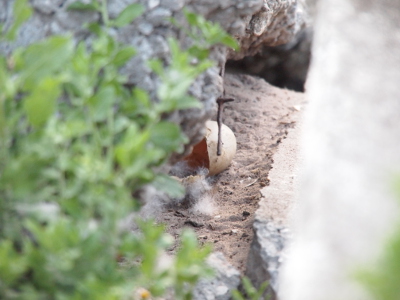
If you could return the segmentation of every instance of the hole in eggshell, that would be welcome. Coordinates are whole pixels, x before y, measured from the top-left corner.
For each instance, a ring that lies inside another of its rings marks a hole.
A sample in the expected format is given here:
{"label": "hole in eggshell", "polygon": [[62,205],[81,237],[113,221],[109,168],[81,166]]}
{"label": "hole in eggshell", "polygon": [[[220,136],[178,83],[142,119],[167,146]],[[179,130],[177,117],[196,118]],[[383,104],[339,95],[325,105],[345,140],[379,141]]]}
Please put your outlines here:
{"label": "hole in eggshell", "polygon": [[207,147],[207,142],[205,138],[204,139],[194,146],[192,151],[190,155],[186,156],[184,159],[187,163],[189,167],[193,168],[204,167],[208,169],[210,165],[208,152]]}

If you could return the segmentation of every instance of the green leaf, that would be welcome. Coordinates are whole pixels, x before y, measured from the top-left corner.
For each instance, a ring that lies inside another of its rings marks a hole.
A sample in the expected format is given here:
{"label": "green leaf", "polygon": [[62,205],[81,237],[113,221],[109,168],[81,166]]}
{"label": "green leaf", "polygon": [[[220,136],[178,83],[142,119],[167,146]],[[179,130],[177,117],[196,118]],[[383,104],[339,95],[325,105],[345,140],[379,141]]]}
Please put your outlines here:
{"label": "green leaf", "polygon": [[155,188],[159,191],[165,192],[169,197],[175,198],[179,198],[183,196],[185,192],[185,190],[181,183],[175,179],[167,175],[163,174],[162,174],[157,175],[157,176],[152,184]]}
{"label": "green leaf", "polygon": [[232,293],[233,300],[246,300],[241,293],[237,290],[233,290]]}
{"label": "green leaf", "polygon": [[[269,284],[269,283],[270,282],[266,281],[264,282],[263,282],[259,288],[257,294],[256,292],[255,299],[257,300],[263,295]],[[268,300],[270,298],[269,295],[267,299]]]}
{"label": "green leaf", "polygon": [[93,119],[97,121],[105,120],[113,108],[113,104],[115,103],[115,91],[114,86],[108,85],[106,86],[102,86],[99,90],[94,96],[89,99],[88,104],[89,104]]}
{"label": "green leaf", "polygon": [[30,123],[35,126],[40,126],[44,124],[49,118],[55,110],[56,102],[61,92],[60,83],[58,79],[54,78],[47,78],[44,80],[42,80],[31,94],[25,98],[24,109]]}
{"label": "green leaf", "polygon": [[[248,277],[244,276],[242,279],[242,288],[244,289],[245,295],[244,295],[240,292],[238,290],[234,290],[232,293],[234,300],[243,300],[247,299],[252,300],[258,300],[261,298],[265,291],[268,286],[269,282],[267,281],[263,282],[260,286],[258,290],[254,287],[252,283]],[[265,299],[266,300],[270,299],[270,295],[267,295]]]}
{"label": "green leaf", "polygon": [[87,123],[80,119],[75,119],[77,120],[73,120],[62,122],[57,128],[58,132],[64,136],[67,139],[75,138],[83,136],[91,132],[87,125]]}
{"label": "green leaf", "polygon": [[199,24],[199,20],[200,20],[198,16],[198,15],[195,14],[186,10],[184,10],[184,13],[186,18],[188,22],[191,26],[198,26]]}
{"label": "green leaf", "polygon": [[77,1],[69,5],[67,9],[70,10],[78,10],[95,11],[99,11],[100,7],[98,2],[96,1],[92,1],[91,3],[87,3],[87,4],[80,1]]}
{"label": "green leaf", "polygon": [[9,78],[7,72],[6,65],[6,61],[5,57],[0,57],[0,139],[4,139],[3,132],[6,126],[5,111],[5,106],[6,92],[5,90],[6,82]]}
{"label": "green leaf", "polygon": [[161,121],[152,127],[150,139],[156,147],[162,148],[166,151],[170,152],[171,151],[175,151],[181,147],[183,143],[188,141],[181,134],[179,126],[171,122]]}
{"label": "green leaf", "polygon": [[[195,48],[207,50],[212,46],[220,43],[236,50],[236,52],[239,48],[238,43],[235,38],[231,37],[218,23],[213,23],[207,20],[203,17],[195,14],[188,11],[184,11],[186,19],[191,26],[189,34],[195,41]],[[200,51],[199,54],[203,54]]]}
{"label": "green leaf", "polygon": [[28,46],[25,51],[18,53],[15,58],[16,64],[16,70],[20,72],[20,75],[25,82],[24,89],[33,89],[43,78],[52,76],[57,72],[65,69],[68,65],[74,50],[73,43],[71,36],[53,36],[42,42]]}
{"label": "green leaf", "polygon": [[179,99],[181,100],[177,102],[175,108],[175,109],[180,110],[192,108],[202,108],[203,106],[203,105],[199,100],[194,97],[190,96],[186,96]]}
{"label": "green leaf", "polygon": [[[201,108],[203,104],[194,97],[175,93],[175,91],[169,92],[171,88],[162,85],[159,89],[158,96],[162,101],[156,104],[155,108],[157,112],[161,113],[166,112],[170,112],[176,110],[186,109],[191,108]],[[178,95],[178,97],[173,97],[173,95]]]}
{"label": "green leaf", "polygon": [[17,0],[14,2],[13,13],[14,17],[14,21],[12,26],[6,35],[6,39],[10,40],[14,40],[16,36],[16,34],[21,25],[27,20],[28,20],[32,13],[32,10],[28,1],[29,0]]}
{"label": "green leaf", "polygon": [[144,90],[136,87],[136,88],[133,89],[133,95],[136,101],[137,100],[140,104],[140,106],[144,107],[144,109],[150,109],[151,107],[151,102],[148,93]]}
{"label": "green leaf", "polygon": [[192,56],[196,57],[201,60],[203,60],[209,57],[209,50],[207,49],[203,49],[197,46],[193,46],[189,48],[188,51]]}
{"label": "green leaf", "polygon": [[100,24],[98,23],[90,23],[84,26],[88,28],[87,29],[98,36],[100,36],[103,32],[103,30]]}
{"label": "green leaf", "polygon": [[164,72],[164,68],[162,63],[160,59],[150,59],[152,60],[148,60],[147,65],[158,75],[162,75]]}
{"label": "green leaf", "polygon": [[119,50],[116,54],[112,62],[115,66],[119,67],[125,64],[131,58],[136,54],[136,52],[134,48],[130,47],[126,47],[124,48]]}
{"label": "green leaf", "polygon": [[144,11],[144,9],[143,5],[137,3],[133,3],[135,4],[128,5],[112,23],[114,26],[121,27],[125,26],[129,24],[136,18],[141,15]]}
{"label": "green leaf", "polygon": [[239,49],[239,45],[236,39],[228,35],[226,35],[221,39],[221,43],[227,46],[232,48],[236,51],[240,50]]}
{"label": "green leaf", "polygon": [[242,282],[244,288],[248,296],[253,297],[257,292],[257,290],[256,290],[248,277],[243,277]]}
{"label": "green leaf", "polygon": [[72,67],[73,65],[75,71],[79,73],[84,75],[88,75],[89,69],[90,68],[89,63],[89,54],[87,53],[86,46],[84,42],[80,42],[76,48],[75,51],[72,61]]}
{"label": "green leaf", "polygon": [[125,133],[122,142],[118,144],[115,148],[115,156],[118,163],[125,167],[127,167],[132,164],[134,158],[137,158],[140,153],[144,153],[146,152],[145,148],[144,148],[150,137],[149,131],[141,132],[136,124],[132,123]]}
{"label": "green leaf", "polygon": [[11,240],[2,240],[0,244],[0,282],[2,282],[2,287],[4,287],[4,283],[7,285],[12,285],[17,279],[20,276],[25,272],[28,267],[27,261],[25,256],[15,251]]}

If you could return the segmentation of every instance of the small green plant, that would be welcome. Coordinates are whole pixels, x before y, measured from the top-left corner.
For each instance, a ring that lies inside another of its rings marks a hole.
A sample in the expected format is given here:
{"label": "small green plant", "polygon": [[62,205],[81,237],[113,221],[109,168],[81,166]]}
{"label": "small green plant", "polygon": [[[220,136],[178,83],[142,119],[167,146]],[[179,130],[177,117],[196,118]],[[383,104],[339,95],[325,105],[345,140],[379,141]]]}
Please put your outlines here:
{"label": "small green plant", "polygon": [[[262,297],[269,284],[268,281],[264,282],[259,288],[258,290],[254,287],[249,278],[245,276],[245,277],[242,278],[242,286],[244,290],[244,294],[242,293],[238,290],[233,290],[232,295],[234,300],[258,300],[262,299]],[[268,297],[263,299],[269,300],[268,299],[270,298],[268,295]]]}
{"label": "small green plant", "polygon": [[236,52],[240,47],[235,39],[224,31],[218,23],[212,23],[206,20],[204,17],[188,11],[189,10],[183,10],[187,21],[190,26],[188,28],[180,25],[175,19],[171,19],[172,23],[181,28],[188,36],[192,38],[192,44],[187,50],[190,54],[200,59],[205,59],[208,57],[210,48],[218,44],[222,44],[235,50]]}
{"label": "small green plant", "polygon": [[119,15],[116,19],[112,20],[109,19],[107,8],[107,0],[91,0],[88,4],[80,1],[76,1],[69,5],[68,9],[73,10],[79,10],[86,11],[84,10],[92,11],[96,11],[100,13],[102,17],[102,20],[105,26],[110,27],[114,26],[115,27],[122,27],[127,25],[144,12],[144,8],[141,4],[135,3],[128,5]]}
{"label": "small green plant", "polygon": [[[122,231],[118,223],[139,206],[133,195],[145,184],[152,183],[175,197],[184,191],[177,182],[162,174],[157,174],[153,169],[166,161],[171,153],[181,151],[187,140],[176,124],[163,120],[162,116],[175,110],[201,106],[199,102],[187,94],[188,88],[198,75],[213,64],[204,57],[196,56],[196,64],[192,53],[181,49],[175,40],[170,39],[171,63],[167,66],[156,60],[148,63],[160,77],[161,84],[157,92],[159,102],[153,103],[145,91],[137,88],[129,88],[119,70],[136,52],[133,48],[120,44],[108,34],[104,26],[123,26],[130,23],[144,9],[136,4],[128,6],[115,20],[109,20],[105,1],[92,1],[89,5],[77,2],[69,9],[90,9],[101,13],[103,26],[97,23],[86,25],[94,36],[89,46],[84,42],[75,43],[71,34],[55,36],[16,50],[8,57],[0,56],[0,299],[128,299],[162,295],[168,289],[175,290],[175,299],[190,299],[192,288],[200,277],[210,275],[212,270],[203,263],[210,251],[209,247],[199,248],[194,232],[182,232],[181,246],[167,268],[160,268],[158,258],[171,244],[171,237],[165,234],[163,227],[137,220],[140,230],[139,234]],[[15,38],[19,26],[32,14],[27,0],[15,0],[14,5],[14,24],[7,32],[2,28],[0,40]],[[212,39],[206,47],[225,40]]]}
{"label": "small green plant", "polygon": [[0,41],[3,39],[8,40],[13,40],[16,38],[16,34],[20,26],[31,16],[32,12],[32,11],[28,3],[28,0],[25,0],[21,1],[15,1],[13,6],[13,10],[14,14],[13,15],[14,19],[11,28],[9,28],[7,32],[4,33],[3,32],[3,28],[4,29],[2,24],[0,24],[0,33],[3,33],[3,34],[1,34]]}
{"label": "small green plant", "polygon": [[[366,288],[370,293],[373,298],[371,299],[382,300],[395,300],[400,299],[400,231],[398,228],[393,235],[388,240],[384,248],[381,258],[372,266],[357,272],[356,277]],[[395,186],[398,198],[400,199],[400,179],[398,179]]]}

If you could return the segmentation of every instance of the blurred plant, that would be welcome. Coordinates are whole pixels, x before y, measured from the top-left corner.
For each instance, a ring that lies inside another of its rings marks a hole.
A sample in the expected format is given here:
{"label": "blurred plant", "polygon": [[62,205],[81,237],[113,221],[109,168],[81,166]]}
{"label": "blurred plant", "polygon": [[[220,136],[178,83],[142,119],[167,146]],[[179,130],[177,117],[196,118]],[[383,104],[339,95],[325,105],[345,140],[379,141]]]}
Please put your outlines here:
{"label": "blurred plant", "polygon": [[[258,290],[255,288],[248,277],[244,276],[242,279],[242,287],[245,293],[241,293],[239,290],[235,290],[232,292],[232,296],[234,300],[260,300],[268,286],[269,282],[267,281],[262,284],[261,285]],[[263,298],[268,300],[271,297],[267,296],[266,298]]]}
{"label": "blurred plant", "polygon": [[184,13],[189,26],[184,26],[180,25],[177,19],[171,18],[171,22],[178,27],[184,32],[192,39],[192,43],[187,50],[190,54],[200,59],[205,59],[208,57],[210,48],[218,44],[222,44],[235,50],[236,52],[239,48],[237,41],[233,37],[226,33],[218,23],[213,23],[206,20],[203,16],[190,12],[185,9]]}
{"label": "blurred plant", "polygon": [[[149,63],[162,80],[157,93],[160,102],[153,103],[146,92],[137,88],[127,88],[125,77],[118,70],[136,53],[133,48],[119,44],[98,22],[87,26],[94,36],[89,46],[84,42],[75,43],[71,34],[50,37],[44,40],[16,50],[9,57],[0,56],[0,299],[120,299],[143,298],[162,295],[167,289],[174,289],[176,299],[191,299],[191,290],[198,279],[212,272],[203,262],[210,251],[209,247],[199,248],[194,232],[183,232],[180,247],[167,269],[158,268],[160,254],[171,245],[171,239],[160,226],[138,220],[140,235],[122,231],[117,224],[139,205],[132,196],[144,184],[155,182],[159,188],[174,196],[181,194],[183,189],[177,182],[164,175],[154,173],[153,168],[164,163],[172,152],[181,151],[187,140],[176,124],[162,120],[162,115],[175,110],[202,106],[186,92],[196,77],[213,64],[205,57],[199,57],[181,49],[175,40],[170,39],[171,63],[167,66],[156,60]],[[123,26],[128,24],[144,10],[137,4],[128,6],[116,19],[110,20],[106,8],[106,1],[93,1],[88,4],[76,1],[69,9],[88,9],[100,12],[104,26]],[[14,25],[7,30],[2,28],[0,40],[15,39],[19,26],[30,17],[31,11],[27,0],[15,0],[14,5]],[[209,45],[226,42],[222,39],[204,37]]]}
{"label": "blurred plant", "polygon": [[[356,273],[356,277],[366,288],[370,293],[373,298],[371,299],[382,300],[395,300],[400,299],[400,227],[398,223],[397,228],[395,232],[388,240],[384,247],[382,255],[378,261],[368,268],[364,268]],[[396,193],[399,200],[400,198],[400,178],[398,178],[395,187]]]}

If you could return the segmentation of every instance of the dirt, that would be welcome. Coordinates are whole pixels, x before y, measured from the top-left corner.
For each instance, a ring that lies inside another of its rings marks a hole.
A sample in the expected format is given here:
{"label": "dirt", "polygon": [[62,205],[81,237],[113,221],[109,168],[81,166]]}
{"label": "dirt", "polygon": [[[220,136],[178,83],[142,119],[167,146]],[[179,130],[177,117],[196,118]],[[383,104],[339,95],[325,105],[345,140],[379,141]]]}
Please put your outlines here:
{"label": "dirt", "polygon": [[[164,213],[160,221],[166,224],[169,233],[177,238],[183,227],[190,227],[196,232],[200,243],[212,243],[214,251],[221,251],[226,257],[241,273],[245,272],[248,252],[253,236],[252,226],[255,212],[258,207],[258,202],[261,196],[260,189],[269,184],[268,174],[273,162],[273,156],[279,144],[287,136],[287,129],[293,127],[293,114],[299,114],[304,103],[303,94],[275,87],[267,83],[263,79],[247,75],[226,73],[225,78],[225,92],[227,98],[235,98],[234,102],[226,104],[223,114],[223,121],[236,135],[238,148],[236,155],[229,168],[212,179],[212,188],[211,192],[215,208],[211,215],[200,215],[182,207],[178,209],[171,209]],[[175,252],[176,245],[169,250]]]}

